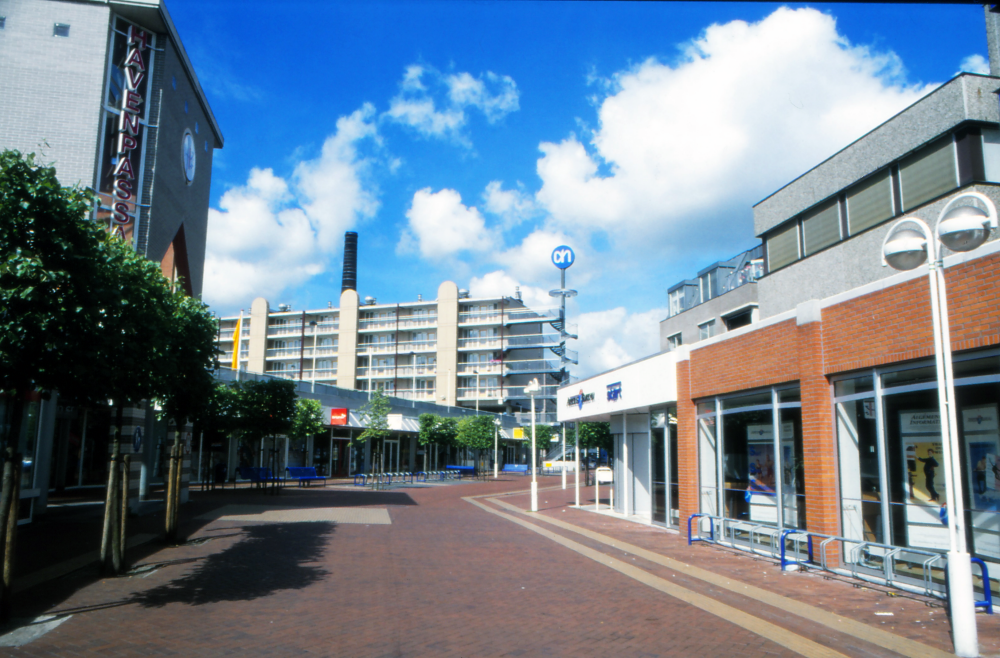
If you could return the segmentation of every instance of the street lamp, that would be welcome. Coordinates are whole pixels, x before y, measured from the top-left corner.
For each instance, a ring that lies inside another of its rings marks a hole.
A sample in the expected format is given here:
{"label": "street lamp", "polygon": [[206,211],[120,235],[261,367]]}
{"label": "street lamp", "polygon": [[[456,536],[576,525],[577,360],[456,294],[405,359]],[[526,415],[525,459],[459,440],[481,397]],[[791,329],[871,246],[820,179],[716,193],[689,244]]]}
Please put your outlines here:
{"label": "street lamp", "polygon": [[479,410],[479,406],[480,386],[479,388],[480,381],[478,368],[472,372],[476,377],[476,387],[475,392],[476,398],[475,402],[476,406],[476,412],[478,416]]}
{"label": "street lamp", "polygon": [[311,392],[315,392],[316,368],[317,337],[318,326],[316,320],[311,320],[309,324],[311,326],[313,335],[312,358]]}
{"label": "street lamp", "polygon": [[[943,447],[942,451],[946,476],[946,505],[950,506],[947,521],[950,538],[950,549],[947,557],[948,595],[955,652],[958,656],[970,657],[979,655],[970,555],[967,550],[964,505],[961,483],[960,450],[958,437],[949,322],[941,246],[960,252],[971,251],[985,242],[991,229],[997,229],[997,213],[992,201],[978,192],[967,192],[952,199],[941,212],[933,233],[924,221],[914,216],[905,217],[892,226],[883,243],[883,264],[903,271],[915,269],[929,260],[928,270]],[[959,201],[977,199],[987,210],[968,204],[957,205]]]}
{"label": "street lamp", "polygon": [[494,478],[498,479],[498,465],[499,461],[498,446],[498,440],[499,432],[502,422],[499,416],[494,416],[495,434],[494,461]]}
{"label": "street lamp", "polygon": [[532,466],[531,499],[531,512],[538,512],[537,477],[537,471],[536,462],[537,458],[536,443],[536,434],[535,395],[540,392],[540,386],[536,377],[523,390],[531,399],[531,444]]}

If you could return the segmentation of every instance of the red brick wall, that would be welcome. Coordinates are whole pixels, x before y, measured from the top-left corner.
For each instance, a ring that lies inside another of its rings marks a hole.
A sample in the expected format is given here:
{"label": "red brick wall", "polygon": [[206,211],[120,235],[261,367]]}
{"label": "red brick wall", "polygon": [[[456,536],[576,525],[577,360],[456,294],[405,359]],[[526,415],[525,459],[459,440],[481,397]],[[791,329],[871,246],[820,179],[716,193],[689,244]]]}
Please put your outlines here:
{"label": "red brick wall", "polygon": [[691,394],[695,399],[725,392],[733,392],[797,380],[799,376],[799,366],[795,320],[793,319],[751,332],[732,340],[727,340],[699,349],[696,344],[691,351]]}
{"label": "red brick wall", "polygon": [[698,493],[699,483],[696,423],[696,407],[690,394],[690,361],[680,361],[676,367],[676,376],[678,400],[677,405],[678,465],[679,491],[679,518],[682,532],[686,529],[686,524],[689,517],[699,511]]}
{"label": "red brick wall", "polygon": [[[826,339],[826,355],[825,372],[829,374],[933,356],[928,277],[920,277],[890,288],[823,309],[823,322]],[[945,271],[953,349],[957,351],[1000,344],[1000,254],[994,254],[974,261],[949,268]]]}
{"label": "red brick wall", "polygon": [[805,499],[807,529],[816,532],[840,535],[840,513],[836,441],[833,422],[829,383],[823,373],[825,326],[820,322],[813,322],[797,327],[801,377],[800,382],[804,468],[805,472]]}

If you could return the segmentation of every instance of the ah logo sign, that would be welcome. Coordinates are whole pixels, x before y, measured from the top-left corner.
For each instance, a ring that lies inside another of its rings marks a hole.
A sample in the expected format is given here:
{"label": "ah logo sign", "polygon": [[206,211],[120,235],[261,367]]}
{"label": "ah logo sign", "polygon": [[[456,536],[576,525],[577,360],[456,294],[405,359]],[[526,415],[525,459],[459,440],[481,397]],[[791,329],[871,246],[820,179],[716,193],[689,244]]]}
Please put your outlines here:
{"label": "ah logo sign", "polygon": [[552,253],[551,259],[553,264],[560,269],[566,269],[570,267],[575,260],[575,255],[573,251],[570,247],[564,245],[556,248]]}

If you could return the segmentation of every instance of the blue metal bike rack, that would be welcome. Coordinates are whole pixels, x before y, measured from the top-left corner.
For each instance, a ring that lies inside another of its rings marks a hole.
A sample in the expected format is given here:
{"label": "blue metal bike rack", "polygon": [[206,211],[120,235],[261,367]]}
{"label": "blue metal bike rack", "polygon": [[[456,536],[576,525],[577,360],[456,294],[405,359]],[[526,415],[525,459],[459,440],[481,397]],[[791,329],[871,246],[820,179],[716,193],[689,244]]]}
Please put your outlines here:
{"label": "blue metal bike rack", "polygon": [[[690,545],[696,541],[709,541],[714,542],[714,519],[709,515],[703,513],[699,513],[690,516],[687,523],[688,529],[688,545]],[[708,517],[710,522],[710,539],[708,540],[701,537],[693,538],[692,535],[692,520],[699,517]]]}
{"label": "blue metal bike rack", "polygon": [[985,607],[987,614],[993,614],[992,605],[992,597],[991,588],[987,566],[985,562],[979,558],[971,557],[972,563],[978,564],[982,571],[982,575],[984,591],[984,600],[974,602],[975,607]]}

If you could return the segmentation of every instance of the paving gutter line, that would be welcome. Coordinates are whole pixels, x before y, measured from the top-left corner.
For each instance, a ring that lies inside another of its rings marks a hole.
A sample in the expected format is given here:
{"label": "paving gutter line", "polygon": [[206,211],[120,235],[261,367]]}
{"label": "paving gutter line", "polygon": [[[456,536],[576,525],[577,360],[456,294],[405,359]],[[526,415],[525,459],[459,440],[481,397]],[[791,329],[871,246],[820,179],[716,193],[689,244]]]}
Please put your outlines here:
{"label": "paving gutter line", "polygon": [[[702,569],[607,536],[551,517],[531,515],[536,519],[578,534],[603,544],[624,550],[636,556],[736,593],[756,599],[771,606],[821,624],[835,630],[858,638],[885,649],[915,658],[954,658],[952,654],[849,618],[844,617],[800,601]],[[492,497],[489,502],[524,515],[524,510]]]}
{"label": "paving gutter line", "polygon": [[655,576],[641,569],[514,516],[492,508],[472,498],[462,498],[468,502],[492,514],[499,516],[539,534],[565,547],[653,588],[802,655],[819,658],[847,658],[844,654],[738,609]]}

